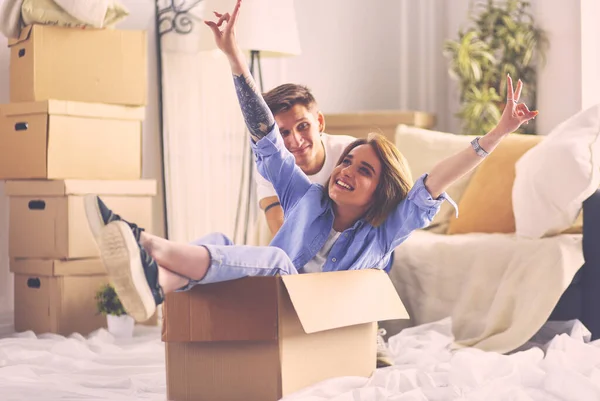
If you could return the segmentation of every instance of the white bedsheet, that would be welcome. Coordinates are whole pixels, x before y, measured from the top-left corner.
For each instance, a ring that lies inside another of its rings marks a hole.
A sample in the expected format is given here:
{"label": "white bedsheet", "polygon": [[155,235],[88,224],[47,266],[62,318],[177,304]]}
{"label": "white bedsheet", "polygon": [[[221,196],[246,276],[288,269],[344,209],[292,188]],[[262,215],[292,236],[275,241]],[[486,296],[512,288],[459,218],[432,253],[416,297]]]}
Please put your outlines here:
{"label": "white bedsheet", "polygon": [[465,346],[504,353],[514,350],[534,335],[547,320],[561,296],[583,264],[582,235],[563,235],[535,240],[519,238],[506,234],[487,234],[479,233],[455,235],[445,235],[422,231],[416,231],[395,250],[394,263],[390,276],[415,326],[451,317],[454,324],[452,329],[456,340],[455,347]]}
{"label": "white bedsheet", "polygon": [[[284,398],[285,401],[407,401],[478,400],[553,401],[557,400],[600,401],[600,343],[585,343],[590,334],[578,322],[565,334],[554,336],[556,331],[550,324],[533,340],[537,343],[548,343],[545,358],[543,348],[536,347],[507,356],[474,349],[449,350],[452,340],[450,318],[441,321],[405,330],[390,339],[390,346],[397,366],[379,370],[370,378],[345,377],[326,381]],[[37,338],[32,333],[20,333],[0,340],[0,401],[23,400],[39,401],[70,400],[166,400],[164,349],[158,328],[138,327],[134,340],[116,340],[103,329],[86,338],[76,335],[67,338],[54,335],[44,335]]]}
{"label": "white bedsheet", "polygon": [[156,327],[137,326],[134,339],[116,339],[104,329],[96,331],[86,338],[76,334],[66,337],[50,334],[36,336],[31,332],[17,333],[0,340],[0,401],[22,400],[38,400],[42,401],[67,400],[109,400],[119,401],[142,400],[165,400],[166,388],[164,346],[160,339],[160,330]]}

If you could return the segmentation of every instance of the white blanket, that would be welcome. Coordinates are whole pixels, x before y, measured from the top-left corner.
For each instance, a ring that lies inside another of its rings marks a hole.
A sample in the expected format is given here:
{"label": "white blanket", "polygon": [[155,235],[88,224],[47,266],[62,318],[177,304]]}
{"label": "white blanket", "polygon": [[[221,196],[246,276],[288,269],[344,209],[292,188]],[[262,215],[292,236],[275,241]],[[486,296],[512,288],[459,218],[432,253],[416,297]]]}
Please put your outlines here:
{"label": "white blanket", "polygon": [[507,234],[483,234],[445,235],[422,231],[417,231],[395,251],[394,265],[390,275],[415,325],[436,321],[451,316],[456,347],[472,346],[484,350],[505,353],[513,350],[525,343],[545,322],[577,271],[583,264],[582,235],[566,235],[534,240],[518,238]]}
{"label": "white blanket", "polygon": [[[549,345],[506,356],[468,348],[455,351],[448,349],[452,341],[450,318],[442,321],[408,329],[390,339],[390,347],[396,366],[377,370],[371,378],[345,377],[325,381],[285,397],[284,401],[476,401],[503,401],[507,400],[530,401],[598,401],[600,397],[600,350],[598,342],[588,343],[590,333],[578,323],[548,327],[534,339],[536,344],[546,344],[551,339]],[[0,401],[110,400],[121,401],[149,400],[160,401],[166,400],[164,345],[160,339],[160,328],[137,326],[135,339],[116,339],[102,329],[85,338],[78,335],[64,337],[51,334],[36,336],[29,332],[0,339]],[[555,337],[560,332],[567,333]]]}

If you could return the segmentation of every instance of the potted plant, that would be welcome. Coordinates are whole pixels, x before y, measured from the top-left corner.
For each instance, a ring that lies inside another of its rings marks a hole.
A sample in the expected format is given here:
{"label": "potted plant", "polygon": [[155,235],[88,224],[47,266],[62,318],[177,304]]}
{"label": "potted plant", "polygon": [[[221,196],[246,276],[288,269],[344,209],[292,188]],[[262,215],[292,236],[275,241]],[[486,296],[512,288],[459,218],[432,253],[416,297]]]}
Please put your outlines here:
{"label": "potted plant", "polygon": [[95,298],[98,312],[106,316],[107,320],[108,331],[116,337],[128,338],[132,337],[134,328],[135,321],[131,316],[127,315],[112,285],[110,284],[104,284],[97,292]]}
{"label": "potted plant", "polygon": [[[458,81],[460,94],[460,108],[457,115],[462,121],[464,134],[483,135],[496,125],[504,107],[506,75],[510,74],[515,80],[520,79],[525,83],[521,98],[533,110],[536,106],[536,78],[537,68],[544,63],[548,42],[545,32],[536,25],[533,16],[529,11],[530,5],[529,1],[519,0],[488,0],[471,3],[469,19],[472,23],[464,32],[461,28],[458,40],[447,40],[444,45],[444,53],[450,60],[449,72],[451,77]],[[521,133],[535,133],[534,120],[523,126]]]}

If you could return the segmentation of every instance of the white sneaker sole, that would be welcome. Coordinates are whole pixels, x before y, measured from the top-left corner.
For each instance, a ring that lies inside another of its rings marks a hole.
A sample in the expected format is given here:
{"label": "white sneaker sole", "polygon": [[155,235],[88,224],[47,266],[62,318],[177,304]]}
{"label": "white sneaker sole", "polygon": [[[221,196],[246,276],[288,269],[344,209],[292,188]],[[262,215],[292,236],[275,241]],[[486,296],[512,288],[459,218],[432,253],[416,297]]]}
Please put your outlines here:
{"label": "white sneaker sole", "polygon": [[99,243],[101,258],[109,276],[111,282],[126,312],[138,322],[146,321],[154,314],[156,307],[153,295],[146,279],[138,245],[128,225],[121,221],[115,221],[105,226],[100,232]]}
{"label": "white sneaker sole", "polygon": [[96,195],[89,194],[84,196],[83,201],[88,224],[93,235],[97,242],[105,225],[98,206],[98,201]]}

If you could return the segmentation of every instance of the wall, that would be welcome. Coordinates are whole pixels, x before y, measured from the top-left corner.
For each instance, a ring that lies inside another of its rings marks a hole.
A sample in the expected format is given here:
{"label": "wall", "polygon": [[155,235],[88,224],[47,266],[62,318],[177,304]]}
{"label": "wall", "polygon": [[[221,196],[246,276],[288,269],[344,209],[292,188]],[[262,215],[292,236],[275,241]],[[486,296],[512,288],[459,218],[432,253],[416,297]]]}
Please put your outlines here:
{"label": "wall", "polygon": [[554,0],[551,5],[540,1],[536,10],[540,25],[548,32],[550,43],[547,65],[541,70],[538,79],[538,92],[540,115],[537,119],[541,134],[546,134],[559,123],[575,113],[600,101],[600,26],[597,19],[600,14],[600,0],[576,0],[565,2]]}
{"label": "wall", "polygon": [[400,26],[398,22],[400,7],[398,0],[380,0],[371,2],[366,7],[364,1],[332,0],[296,0],[295,4],[302,51],[301,55],[293,58],[281,60],[263,59],[265,90],[285,82],[301,83],[310,86],[324,112],[336,112],[396,108],[399,101],[399,60],[397,56],[400,40]]}
{"label": "wall", "polygon": [[[122,4],[129,9],[131,15],[118,27],[122,29],[135,29],[148,30],[148,60],[149,66],[148,87],[149,95],[146,116],[143,126],[143,178],[155,178],[160,182],[160,162],[158,106],[157,55],[155,37],[155,6],[153,0],[121,0]],[[10,283],[12,279],[9,274],[8,259],[8,209],[7,200],[3,192],[4,183],[0,182],[0,313],[5,311],[12,310],[13,302],[12,286]],[[8,74],[9,64],[9,56],[6,38],[0,35],[0,104],[8,102],[9,96]],[[158,195],[154,203],[154,232],[161,237],[164,233],[162,206],[162,195]]]}
{"label": "wall", "polygon": [[540,113],[537,122],[540,133],[545,134],[561,121],[581,109],[581,92],[582,88],[581,75],[581,34],[580,23],[581,19],[579,7],[580,0],[565,2],[557,2],[551,7],[540,1],[536,10],[539,23],[547,32],[551,43],[547,58],[547,63],[540,72],[538,78],[538,106]]}
{"label": "wall", "polygon": [[443,43],[446,38],[456,38],[458,30],[467,20],[467,13],[470,0],[452,0],[451,4],[434,0],[383,0],[371,2],[367,8],[362,0],[329,0],[325,2],[317,0],[296,0],[295,4],[300,37],[303,53],[297,57],[281,60],[263,60],[265,90],[284,82],[306,83],[313,91],[319,102],[323,111],[332,113],[362,110],[391,109],[419,110],[437,114],[437,129],[459,132],[460,122],[453,116],[458,108],[456,85],[449,77],[447,71],[448,62],[442,53]]}

